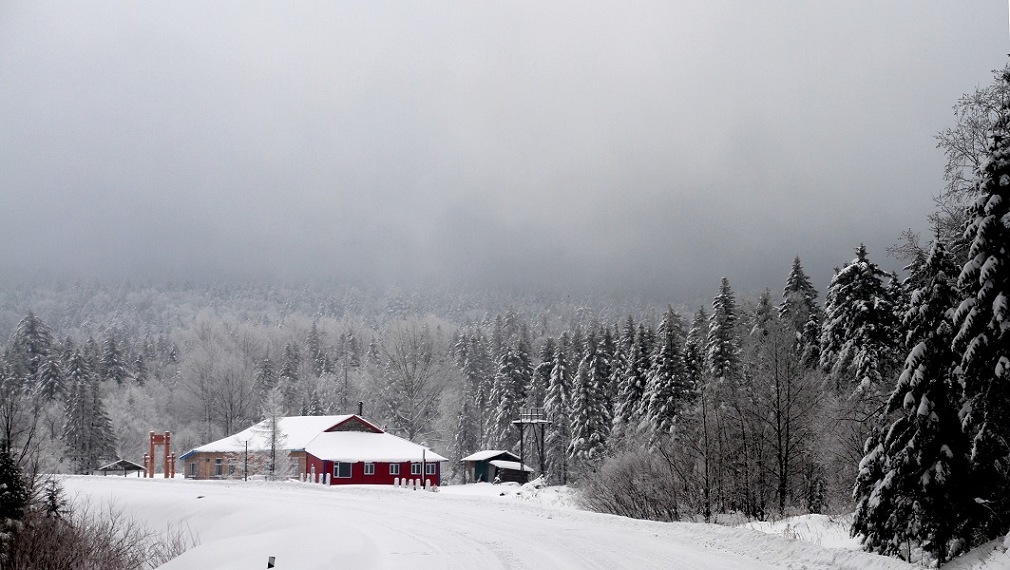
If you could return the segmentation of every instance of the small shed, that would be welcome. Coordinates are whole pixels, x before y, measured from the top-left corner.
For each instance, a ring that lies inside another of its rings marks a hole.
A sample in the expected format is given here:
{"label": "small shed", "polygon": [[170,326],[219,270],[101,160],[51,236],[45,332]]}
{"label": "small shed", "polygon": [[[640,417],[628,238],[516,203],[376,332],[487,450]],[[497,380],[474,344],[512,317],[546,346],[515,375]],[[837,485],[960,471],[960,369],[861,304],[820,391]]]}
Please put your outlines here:
{"label": "small shed", "polygon": [[461,459],[466,466],[465,473],[465,482],[494,482],[496,478],[503,482],[511,482],[526,483],[533,471],[531,467],[521,464],[520,459],[516,454],[503,450],[487,450],[477,452]]}
{"label": "small shed", "polygon": [[124,459],[120,459],[116,461],[100,467],[97,470],[102,472],[103,476],[107,476],[110,471],[117,472],[121,471],[124,478],[130,472],[144,472],[145,468],[142,466],[130,461]]}

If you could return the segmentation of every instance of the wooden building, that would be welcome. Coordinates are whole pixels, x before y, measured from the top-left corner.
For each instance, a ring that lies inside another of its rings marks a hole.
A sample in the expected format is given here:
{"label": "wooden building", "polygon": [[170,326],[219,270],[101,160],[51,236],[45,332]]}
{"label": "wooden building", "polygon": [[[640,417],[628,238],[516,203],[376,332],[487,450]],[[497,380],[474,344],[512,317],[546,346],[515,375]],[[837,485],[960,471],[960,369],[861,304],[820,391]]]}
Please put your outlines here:
{"label": "wooden building", "polygon": [[513,482],[526,483],[533,469],[520,463],[520,457],[508,451],[500,450],[484,450],[460,459],[466,465],[465,472],[465,482],[493,482],[497,480],[501,482]]}
{"label": "wooden building", "polygon": [[[275,452],[276,462],[275,471],[287,471],[283,475],[315,481],[326,481],[328,476],[330,484],[391,484],[396,480],[422,479],[436,486],[441,484],[442,463],[447,459],[422,446],[390,434],[358,415],[298,416],[281,418],[279,425],[281,449]],[[243,478],[247,462],[249,476],[264,475],[269,472],[270,431],[265,421],[236,434],[191,450],[182,456],[185,477],[194,479]]]}

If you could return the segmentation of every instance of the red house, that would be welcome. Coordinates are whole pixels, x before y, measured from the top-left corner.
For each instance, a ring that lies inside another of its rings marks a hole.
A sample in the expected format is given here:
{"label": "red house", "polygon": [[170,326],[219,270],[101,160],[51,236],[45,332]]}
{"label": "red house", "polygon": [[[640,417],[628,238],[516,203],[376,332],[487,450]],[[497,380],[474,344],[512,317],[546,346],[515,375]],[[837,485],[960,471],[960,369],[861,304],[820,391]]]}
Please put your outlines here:
{"label": "red house", "polygon": [[[358,415],[336,416],[299,416],[282,418],[279,423],[285,453],[291,468],[290,475],[313,481],[325,481],[328,474],[330,484],[393,484],[395,480],[423,480],[437,486],[441,484],[441,466],[447,459],[422,446],[388,433]],[[194,449],[181,457],[186,478],[243,478],[246,463],[250,464],[249,475],[263,474],[263,454],[269,450],[264,421],[239,433]],[[260,460],[249,462],[245,449],[248,443],[248,454]]]}

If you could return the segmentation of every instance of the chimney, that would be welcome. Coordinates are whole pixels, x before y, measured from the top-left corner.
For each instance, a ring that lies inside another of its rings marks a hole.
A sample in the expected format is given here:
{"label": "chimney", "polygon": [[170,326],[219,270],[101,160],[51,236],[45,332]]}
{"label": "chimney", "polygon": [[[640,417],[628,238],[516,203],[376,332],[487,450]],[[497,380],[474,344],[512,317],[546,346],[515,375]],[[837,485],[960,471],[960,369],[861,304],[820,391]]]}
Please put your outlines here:
{"label": "chimney", "polygon": [[360,416],[362,416],[363,412],[363,403],[364,402],[360,401],[358,403],[358,411],[357,415]]}

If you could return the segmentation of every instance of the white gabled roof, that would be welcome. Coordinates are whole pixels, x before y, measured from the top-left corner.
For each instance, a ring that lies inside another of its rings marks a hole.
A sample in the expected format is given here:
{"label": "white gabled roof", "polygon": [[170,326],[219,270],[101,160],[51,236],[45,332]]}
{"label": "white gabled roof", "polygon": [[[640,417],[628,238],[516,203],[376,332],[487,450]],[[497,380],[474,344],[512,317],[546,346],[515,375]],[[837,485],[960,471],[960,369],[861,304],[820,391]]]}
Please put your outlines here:
{"label": "white gabled roof", "polygon": [[423,453],[424,459],[429,462],[447,461],[446,458],[422,446],[391,434],[354,431],[321,432],[305,446],[305,451],[317,458],[328,461],[365,462],[421,462]]}
{"label": "white gabled roof", "polygon": [[506,454],[510,457],[517,460],[520,458],[508,450],[483,450],[475,453],[461,459],[460,462],[473,461],[483,461],[497,457],[501,455]]}
{"label": "white gabled roof", "polygon": [[[295,416],[280,418],[279,427],[284,436],[283,448],[289,450],[303,450],[310,441],[326,430],[352,417],[351,415],[334,415],[330,416]],[[197,452],[243,452],[245,448],[245,441],[249,442],[249,451],[264,451],[269,449],[269,431],[266,426],[268,420],[264,420],[236,434],[235,434],[193,449],[190,453]]]}

